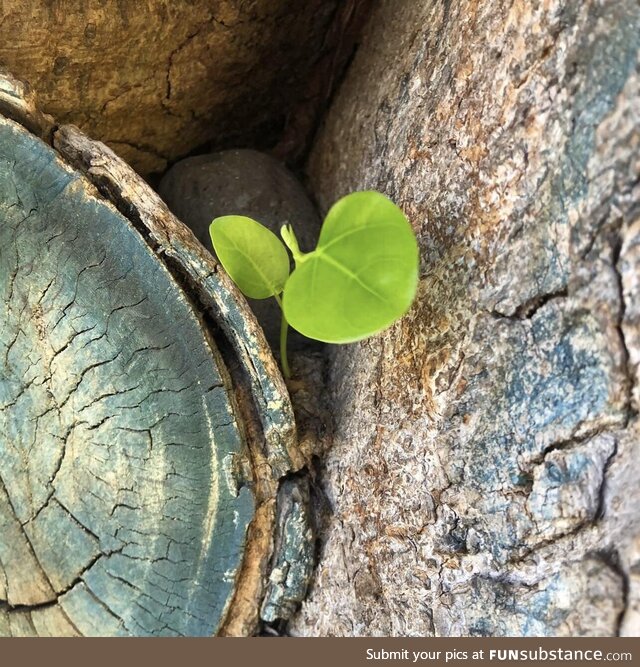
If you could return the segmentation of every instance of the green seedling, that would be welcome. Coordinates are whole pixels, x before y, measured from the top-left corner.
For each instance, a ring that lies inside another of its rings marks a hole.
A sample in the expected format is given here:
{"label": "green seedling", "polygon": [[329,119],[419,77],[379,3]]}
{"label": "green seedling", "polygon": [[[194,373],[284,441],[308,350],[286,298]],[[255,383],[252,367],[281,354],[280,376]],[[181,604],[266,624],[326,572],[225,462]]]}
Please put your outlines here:
{"label": "green seedling", "polygon": [[316,249],[306,253],[301,251],[291,225],[282,226],[281,235],[293,258],[295,267],[291,274],[289,257],[283,243],[269,230],[251,218],[233,215],[217,218],[211,223],[210,232],[214,249],[225,270],[246,296],[258,299],[274,297],[282,310],[280,348],[282,367],[286,377],[290,376],[286,347],[287,335],[289,325],[307,337],[330,343],[351,343],[373,335],[391,325],[408,311],[415,297],[418,278],[418,247],[414,233],[403,212],[389,199],[377,192],[357,192],[340,199],[330,210],[324,221]]}

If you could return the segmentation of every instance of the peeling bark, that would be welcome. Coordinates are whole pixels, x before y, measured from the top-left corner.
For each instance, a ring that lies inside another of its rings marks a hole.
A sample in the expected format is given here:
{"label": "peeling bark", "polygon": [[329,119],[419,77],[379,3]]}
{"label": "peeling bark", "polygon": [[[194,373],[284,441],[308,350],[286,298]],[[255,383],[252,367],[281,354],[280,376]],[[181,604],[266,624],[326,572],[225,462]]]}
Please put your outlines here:
{"label": "peeling bark", "polygon": [[383,336],[334,352],[330,372],[336,427],[335,443],[322,468],[323,489],[331,507],[312,593],[292,625],[294,635],[603,635],[640,633],[640,519],[638,515],[638,411],[640,219],[640,7],[630,0],[599,2],[452,1],[423,3],[383,0],[370,18],[359,50],[315,144],[308,167],[311,186],[324,209],[348,191],[370,188],[384,191],[404,208],[420,240],[422,263],[419,296],[410,314]]}

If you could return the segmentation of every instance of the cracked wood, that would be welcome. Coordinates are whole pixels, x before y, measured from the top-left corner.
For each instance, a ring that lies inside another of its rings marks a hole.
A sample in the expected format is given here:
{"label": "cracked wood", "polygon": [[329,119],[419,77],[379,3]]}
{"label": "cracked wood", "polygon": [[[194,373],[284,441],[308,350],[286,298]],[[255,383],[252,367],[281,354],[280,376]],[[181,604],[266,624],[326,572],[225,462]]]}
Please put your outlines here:
{"label": "cracked wood", "polygon": [[46,145],[12,121],[0,118],[0,455],[0,634],[209,635],[217,631],[229,604],[243,556],[246,529],[254,513],[254,493],[235,478],[247,454],[240,416],[230,399],[228,374],[191,301],[133,226]]}

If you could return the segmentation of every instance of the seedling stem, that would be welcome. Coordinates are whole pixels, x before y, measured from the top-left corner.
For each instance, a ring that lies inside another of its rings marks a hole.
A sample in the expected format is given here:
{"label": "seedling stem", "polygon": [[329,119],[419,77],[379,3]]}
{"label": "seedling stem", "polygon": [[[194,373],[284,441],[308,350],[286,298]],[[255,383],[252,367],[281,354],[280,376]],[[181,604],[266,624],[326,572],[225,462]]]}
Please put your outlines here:
{"label": "seedling stem", "polygon": [[278,304],[281,310],[280,346],[281,365],[285,379],[290,379],[291,375],[288,361],[287,348],[288,323],[285,316],[281,299],[278,294],[274,294],[274,297]]}

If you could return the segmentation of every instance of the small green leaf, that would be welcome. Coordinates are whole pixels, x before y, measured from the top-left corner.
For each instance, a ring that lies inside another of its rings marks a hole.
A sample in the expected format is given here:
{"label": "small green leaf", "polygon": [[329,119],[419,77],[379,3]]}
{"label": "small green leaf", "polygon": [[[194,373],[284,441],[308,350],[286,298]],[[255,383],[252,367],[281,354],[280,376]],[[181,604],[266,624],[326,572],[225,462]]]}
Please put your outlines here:
{"label": "small green leaf", "polygon": [[285,244],[289,249],[297,266],[303,260],[305,255],[308,254],[300,251],[296,235],[291,225],[283,225],[280,230],[281,236]]}
{"label": "small green leaf", "polygon": [[231,215],[217,218],[210,224],[210,234],[216,255],[231,278],[246,296],[257,299],[264,299],[281,293],[289,275],[289,257],[283,243],[268,229],[254,220],[245,216]]}
{"label": "small green leaf", "polygon": [[419,259],[417,242],[411,226],[401,210],[387,198],[377,192],[358,192],[344,197],[331,208],[324,222],[316,250],[303,255],[286,284],[283,296],[284,313],[290,325],[306,336],[330,343],[344,343],[356,341],[383,330],[407,312],[413,301],[417,287]]}

